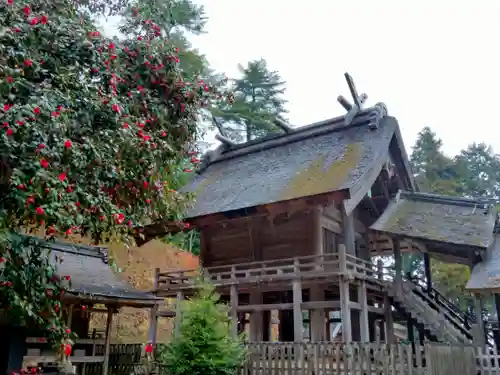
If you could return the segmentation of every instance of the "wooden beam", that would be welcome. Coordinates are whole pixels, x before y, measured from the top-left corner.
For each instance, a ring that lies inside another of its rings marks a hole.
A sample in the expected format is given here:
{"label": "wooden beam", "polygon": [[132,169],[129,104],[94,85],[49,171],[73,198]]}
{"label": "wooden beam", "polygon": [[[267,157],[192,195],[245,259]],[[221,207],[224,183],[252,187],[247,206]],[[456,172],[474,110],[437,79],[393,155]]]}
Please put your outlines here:
{"label": "wooden beam", "polygon": [[236,143],[219,133],[215,135],[215,139],[219,141],[226,146],[231,147],[237,146],[236,145]]}
{"label": "wooden beam", "polygon": [[288,123],[278,118],[277,117],[274,121],[275,124],[286,133],[292,133],[294,130]]}
{"label": "wooden beam", "polygon": [[284,201],[265,204],[259,206],[249,207],[243,210],[239,210],[239,218],[231,214],[231,212],[219,213],[192,218],[189,220],[192,225],[198,228],[214,225],[216,223],[230,220],[232,221],[247,218],[267,216],[276,216],[283,213],[287,213],[291,214],[308,209],[312,207],[329,205],[335,202],[339,203],[350,197],[349,189],[344,189],[307,197],[301,197]]}

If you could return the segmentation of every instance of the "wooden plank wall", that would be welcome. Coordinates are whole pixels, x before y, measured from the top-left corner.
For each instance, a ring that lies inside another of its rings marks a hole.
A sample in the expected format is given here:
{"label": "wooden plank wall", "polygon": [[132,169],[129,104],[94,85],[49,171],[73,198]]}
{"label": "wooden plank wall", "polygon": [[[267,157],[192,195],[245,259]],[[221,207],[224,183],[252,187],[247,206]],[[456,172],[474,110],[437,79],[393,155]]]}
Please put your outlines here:
{"label": "wooden plank wall", "polygon": [[261,217],[250,219],[236,219],[222,223],[215,224],[202,230],[202,262],[205,267],[226,265],[264,260],[282,259],[313,254],[312,243],[313,224],[312,211],[295,212],[290,218],[285,215],[280,215],[271,220],[266,217]]}

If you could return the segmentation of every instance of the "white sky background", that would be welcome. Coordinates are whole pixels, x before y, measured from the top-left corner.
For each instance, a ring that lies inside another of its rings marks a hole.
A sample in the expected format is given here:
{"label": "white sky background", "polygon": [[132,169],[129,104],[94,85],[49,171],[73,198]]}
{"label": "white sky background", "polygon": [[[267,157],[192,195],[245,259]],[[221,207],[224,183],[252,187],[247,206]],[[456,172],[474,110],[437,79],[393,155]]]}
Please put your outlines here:
{"label": "white sky background", "polygon": [[[196,0],[204,5],[209,19],[206,34],[192,38],[193,45],[208,57],[211,67],[232,77],[237,76],[237,64],[265,57],[271,69],[279,71],[286,83],[290,124],[299,126],[333,117],[345,113],[336,100],[339,93],[349,97],[343,74],[347,70],[353,77],[359,92],[367,92],[369,105],[382,100],[388,107],[389,113],[398,118],[408,152],[413,144],[417,134],[424,126],[429,126],[443,139],[445,152],[453,155],[473,141],[490,143],[496,152],[500,152],[500,120],[494,116],[499,106],[500,68],[500,1],[433,0],[404,1],[390,0],[310,0],[306,1],[274,0]],[[108,20],[104,28],[109,33],[113,32],[117,20]]]}

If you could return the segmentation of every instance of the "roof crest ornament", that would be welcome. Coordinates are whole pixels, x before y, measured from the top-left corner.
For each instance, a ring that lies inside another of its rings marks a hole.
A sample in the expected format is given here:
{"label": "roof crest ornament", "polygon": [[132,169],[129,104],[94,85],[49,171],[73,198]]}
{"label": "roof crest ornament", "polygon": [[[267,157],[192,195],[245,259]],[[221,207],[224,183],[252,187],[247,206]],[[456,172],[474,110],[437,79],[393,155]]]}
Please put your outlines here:
{"label": "roof crest ornament", "polygon": [[358,95],[358,92],[352,77],[347,71],[344,75],[351,94],[352,98],[354,104],[352,104],[342,95],[338,96],[337,100],[343,107],[347,112],[344,119],[344,125],[349,126],[353,121],[357,115],[361,112],[363,104],[365,103],[368,97],[365,93]]}

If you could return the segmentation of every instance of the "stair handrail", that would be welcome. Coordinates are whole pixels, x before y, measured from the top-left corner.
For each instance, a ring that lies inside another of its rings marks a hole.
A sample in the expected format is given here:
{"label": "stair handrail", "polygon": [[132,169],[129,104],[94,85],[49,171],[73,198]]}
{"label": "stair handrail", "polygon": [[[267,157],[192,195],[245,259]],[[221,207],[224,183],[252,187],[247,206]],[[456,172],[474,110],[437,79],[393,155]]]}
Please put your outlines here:
{"label": "stair handrail", "polygon": [[[469,311],[464,311],[455,303],[437,289],[433,287],[429,290],[426,280],[415,276],[407,275],[407,279],[422,289],[422,291],[428,295],[437,303],[441,305],[461,323],[468,332],[471,328],[471,324],[477,324],[477,315]],[[489,344],[494,341],[494,333],[485,329],[486,342]]]}

